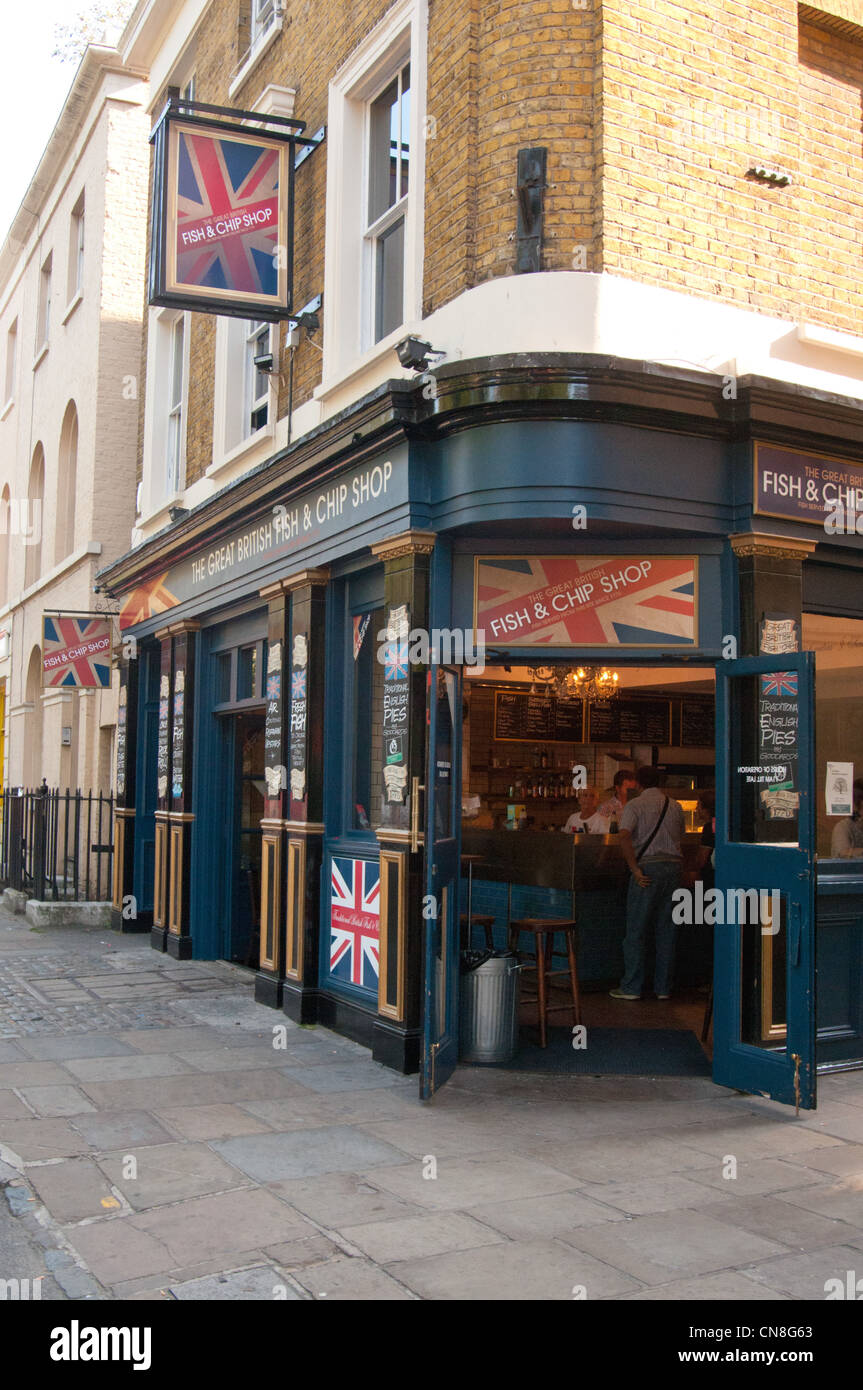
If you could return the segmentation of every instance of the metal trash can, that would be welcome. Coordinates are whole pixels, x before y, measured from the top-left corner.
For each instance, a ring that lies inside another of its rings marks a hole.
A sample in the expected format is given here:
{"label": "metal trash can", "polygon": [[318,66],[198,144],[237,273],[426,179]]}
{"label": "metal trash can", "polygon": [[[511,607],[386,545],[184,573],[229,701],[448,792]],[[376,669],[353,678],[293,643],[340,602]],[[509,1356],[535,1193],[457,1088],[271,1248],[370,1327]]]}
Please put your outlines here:
{"label": "metal trash can", "polygon": [[498,1064],[510,1061],[517,1051],[518,1039],[519,961],[512,952],[479,953],[463,951],[460,984],[460,1057],[463,1061],[485,1064]]}

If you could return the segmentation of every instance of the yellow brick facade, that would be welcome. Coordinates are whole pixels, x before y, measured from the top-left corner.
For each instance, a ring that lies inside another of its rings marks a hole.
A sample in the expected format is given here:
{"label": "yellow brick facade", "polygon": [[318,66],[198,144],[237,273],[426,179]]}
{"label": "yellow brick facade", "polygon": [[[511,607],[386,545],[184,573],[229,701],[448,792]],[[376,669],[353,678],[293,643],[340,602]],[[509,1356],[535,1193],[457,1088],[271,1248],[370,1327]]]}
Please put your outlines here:
{"label": "yellow brick facade", "polygon": [[[815,7],[780,0],[429,0],[423,313],[429,315],[478,284],[515,273],[517,151],[536,144],[549,150],[542,269],[601,272],[771,316],[859,333],[861,292],[859,275],[863,190],[860,115],[863,80],[863,5],[844,0]],[[195,78],[197,99],[241,107],[251,105],[269,83],[296,89],[296,112],[311,133],[328,121],[328,81],[387,13],[387,0],[288,2],[283,31],[232,97],[227,90],[248,43],[248,2],[211,0],[196,34]],[[326,142],[297,174],[295,304],[301,305],[323,289],[328,148]],[[186,484],[200,480],[213,458],[214,319],[192,315]],[[322,354],[304,340],[295,356],[294,408],[310,400],[321,380]],[[746,173],[761,165],[788,173],[790,186],[771,186]],[[282,381],[278,417],[287,413],[287,385]]]}

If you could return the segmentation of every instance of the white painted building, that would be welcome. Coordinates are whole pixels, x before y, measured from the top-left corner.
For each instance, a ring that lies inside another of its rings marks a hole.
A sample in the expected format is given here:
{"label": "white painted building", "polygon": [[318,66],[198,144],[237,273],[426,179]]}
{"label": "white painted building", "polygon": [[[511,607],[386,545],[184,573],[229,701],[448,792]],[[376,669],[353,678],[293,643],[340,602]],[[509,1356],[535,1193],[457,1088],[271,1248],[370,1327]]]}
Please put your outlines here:
{"label": "white painted building", "polygon": [[4,785],[38,785],[44,777],[49,786],[110,790],[116,713],[116,690],[42,690],[42,620],[44,612],[87,613],[98,607],[93,578],[98,568],[126,548],[134,513],[140,358],[145,269],[149,123],[145,74],[124,64],[115,49],[91,44],[82,60],[57,123],[0,252],[0,659]]}

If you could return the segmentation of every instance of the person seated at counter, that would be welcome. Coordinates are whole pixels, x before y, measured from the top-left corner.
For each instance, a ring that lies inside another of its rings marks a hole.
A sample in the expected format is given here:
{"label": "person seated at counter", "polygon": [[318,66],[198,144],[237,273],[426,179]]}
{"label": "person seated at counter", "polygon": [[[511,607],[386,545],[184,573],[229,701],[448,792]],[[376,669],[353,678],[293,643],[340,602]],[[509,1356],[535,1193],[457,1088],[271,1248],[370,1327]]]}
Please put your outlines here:
{"label": "person seated at counter", "polygon": [[855,779],[853,786],[853,814],[840,820],[833,830],[831,838],[831,857],[855,858],[863,856],[863,779]]}
{"label": "person seated at counter", "polygon": [[578,798],[578,810],[570,816],[563,827],[564,833],[583,833],[604,835],[608,833],[609,819],[598,812],[598,790],[591,786],[580,791]]}
{"label": "person seated at counter", "polygon": [[631,770],[620,769],[615,775],[609,795],[599,808],[599,814],[606,818],[610,826],[612,822],[617,822],[625,805],[630,798],[637,794],[637,787],[636,774]]}

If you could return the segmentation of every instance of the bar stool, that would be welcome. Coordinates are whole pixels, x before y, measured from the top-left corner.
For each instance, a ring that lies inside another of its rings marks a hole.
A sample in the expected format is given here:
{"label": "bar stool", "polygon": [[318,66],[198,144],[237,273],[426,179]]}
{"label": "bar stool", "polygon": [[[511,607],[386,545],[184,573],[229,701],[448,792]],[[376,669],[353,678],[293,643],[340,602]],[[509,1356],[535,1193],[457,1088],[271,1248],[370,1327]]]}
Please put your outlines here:
{"label": "bar stool", "polygon": [[472,949],[472,932],[474,927],[479,927],[483,929],[486,949],[490,951],[494,951],[493,927],[496,919],[493,915],[472,913],[469,920],[467,913],[461,913],[460,921],[462,949]]}
{"label": "bar stool", "polygon": [[[550,1012],[572,1009],[575,1025],[580,1024],[580,1007],[575,946],[576,921],[572,919],[528,917],[511,921],[508,936],[510,949],[517,953],[520,933],[525,932],[533,934],[535,941],[535,953],[529,957],[535,961],[537,980],[537,995],[540,1044],[544,1049],[547,1045],[547,1019]],[[573,1003],[550,1005],[548,1001],[548,980],[569,974]],[[552,971],[554,937],[556,932],[561,932],[565,935],[568,964],[568,970]]]}

